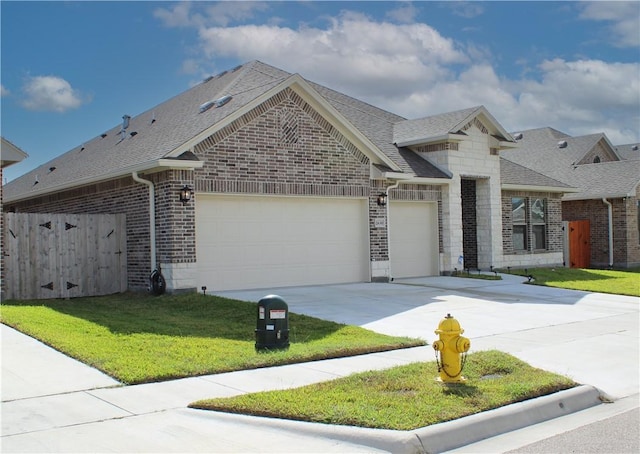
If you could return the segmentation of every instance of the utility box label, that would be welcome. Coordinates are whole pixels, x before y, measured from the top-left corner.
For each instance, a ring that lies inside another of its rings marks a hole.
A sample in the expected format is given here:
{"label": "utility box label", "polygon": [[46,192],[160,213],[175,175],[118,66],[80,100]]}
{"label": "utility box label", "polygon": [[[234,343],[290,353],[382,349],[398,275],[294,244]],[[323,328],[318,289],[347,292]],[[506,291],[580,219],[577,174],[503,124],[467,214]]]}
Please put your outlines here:
{"label": "utility box label", "polygon": [[259,319],[265,319],[265,310],[264,306],[259,306]]}
{"label": "utility box label", "polygon": [[385,218],[375,218],[374,221],[374,227],[377,228],[382,228],[386,227],[386,222]]}
{"label": "utility box label", "polygon": [[284,309],[273,309],[275,310],[270,310],[270,319],[285,319],[286,317],[286,310]]}

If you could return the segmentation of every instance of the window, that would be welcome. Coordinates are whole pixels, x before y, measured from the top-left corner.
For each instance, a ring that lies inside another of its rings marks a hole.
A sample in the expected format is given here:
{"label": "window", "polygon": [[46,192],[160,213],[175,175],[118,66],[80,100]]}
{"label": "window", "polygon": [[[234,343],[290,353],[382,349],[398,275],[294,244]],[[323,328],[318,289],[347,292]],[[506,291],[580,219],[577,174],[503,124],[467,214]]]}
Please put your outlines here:
{"label": "window", "polygon": [[546,237],[547,233],[547,203],[545,198],[535,198],[515,197],[511,199],[512,207],[513,247],[515,251],[542,250],[546,249],[547,245]]}
{"label": "window", "polygon": [[514,250],[519,251],[527,250],[527,236],[526,213],[526,202],[525,198],[516,197],[511,199],[512,205],[513,236],[513,244]]}
{"label": "window", "polygon": [[532,250],[541,249],[546,249],[546,199],[536,198],[531,200],[531,214],[532,236]]}

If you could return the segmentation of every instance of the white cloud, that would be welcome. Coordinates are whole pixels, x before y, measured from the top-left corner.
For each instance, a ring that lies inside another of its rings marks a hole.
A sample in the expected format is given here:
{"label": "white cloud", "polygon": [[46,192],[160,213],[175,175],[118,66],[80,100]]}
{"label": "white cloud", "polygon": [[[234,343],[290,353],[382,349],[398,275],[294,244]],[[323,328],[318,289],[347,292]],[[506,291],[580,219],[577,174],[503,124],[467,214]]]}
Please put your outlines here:
{"label": "white cloud", "polygon": [[484,12],[484,8],[480,2],[460,1],[454,1],[448,2],[445,5],[451,9],[453,13],[459,16],[470,19],[482,15]]}
{"label": "white cloud", "polygon": [[202,21],[202,16],[196,13],[192,14],[191,9],[191,2],[177,2],[171,9],[163,8],[157,8],[153,13],[154,17],[159,19],[168,27],[186,27],[199,25]]}
{"label": "white cloud", "polygon": [[64,112],[68,110],[77,108],[83,103],[83,99],[77,90],[73,89],[67,81],[61,78],[53,76],[37,76],[33,77],[29,77],[23,87],[23,91],[26,96],[21,105],[30,110]]}
{"label": "white cloud", "polygon": [[[640,140],[637,124],[640,120],[640,64],[609,62],[589,58],[571,60],[553,59],[537,62],[527,61],[527,69],[519,76],[510,79],[497,73],[492,63],[492,50],[481,43],[462,45],[442,35],[435,28],[423,23],[397,24],[384,21],[376,21],[363,14],[343,11],[339,16],[328,19],[326,28],[303,26],[293,28],[274,25],[197,26],[203,61],[226,57],[244,62],[257,59],[294,73],[408,118],[416,118],[484,104],[502,125],[511,131],[550,126],[573,135],[606,132],[613,143],[631,143]],[[482,14],[482,5],[464,4],[468,15]]]}
{"label": "white cloud", "polygon": [[383,91],[390,95],[410,89],[417,89],[444,76],[447,71],[444,65],[467,62],[468,58],[455,44],[453,40],[445,38],[434,29],[425,24],[396,25],[385,22],[375,22],[360,14],[345,13],[332,20],[327,29],[304,27],[297,29],[264,25],[249,25],[225,28],[221,27],[201,28],[200,35],[203,52],[210,58],[217,56],[232,56],[244,61],[258,59],[290,71],[302,73],[313,80],[354,95]]}
{"label": "white cloud", "polygon": [[0,84],[0,97],[8,96],[10,93],[10,91],[3,86],[5,85]]}
{"label": "white cloud", "polygon": [[634,1],[625,2],[611,1],[604,2],[599,0],[598,2],[586,2],[582,4],[583,8],[580,15],[580,19],[600,21],[607,21],[611,23],[610,28],[613,44],[620,47],[636,47],[640,46],[640,2]]}
{"label": "white cloud", "polygon": [[401,3],[401,6],[387,12],[386,15],[389,19],[399,23],[413,23],[419,11],[411,2]]}

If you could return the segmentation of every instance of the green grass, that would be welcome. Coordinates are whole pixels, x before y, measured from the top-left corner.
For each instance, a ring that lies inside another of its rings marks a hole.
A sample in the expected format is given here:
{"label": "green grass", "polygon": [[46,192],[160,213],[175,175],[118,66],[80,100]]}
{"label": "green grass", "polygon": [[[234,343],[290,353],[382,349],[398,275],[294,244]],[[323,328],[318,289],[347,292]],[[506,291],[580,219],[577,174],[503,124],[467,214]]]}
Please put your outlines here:
{"label": "green grass", "polygon": [[632,269],[624,271],[568,268],[560,267],[556,268],[534,268],[526,270],[512,270],[511,273],[526,276],[531,274],[534,278],[531,284],[586,291],[634,296],[640,296],[640,268]]}
{"label": "green grass", "polygon": [[228,398],[221,398],[198,401],[189,406],[193,408],[324,423],[396,430],[410,430],[458,418],[573,387],[578,384],[567,378],[534,368],[513,356],[496,351],[469,354],[462,374],[468,379],[464,384],[444,385],[434,380],[438,376],[436,362],[416,363],[381,371],[374,371],[356,374],[344,378],[289,390],[254,393]]}
{"label": "green grass", "polygon": [[129,293],[102,297],[82,298],[67,300],[9,301],[1,303],[0,321],[38,339],[64,353],[98,369],[127,384],[151,382],[193,376],[353,355],[426,344],[422,340],[382,335],[362,328],[335,323],[293,313],[289,315],[290,338],[291,344],[288,350],[261,352],[255,351],[255,335],[257,304],[195,294],[155,297]]}

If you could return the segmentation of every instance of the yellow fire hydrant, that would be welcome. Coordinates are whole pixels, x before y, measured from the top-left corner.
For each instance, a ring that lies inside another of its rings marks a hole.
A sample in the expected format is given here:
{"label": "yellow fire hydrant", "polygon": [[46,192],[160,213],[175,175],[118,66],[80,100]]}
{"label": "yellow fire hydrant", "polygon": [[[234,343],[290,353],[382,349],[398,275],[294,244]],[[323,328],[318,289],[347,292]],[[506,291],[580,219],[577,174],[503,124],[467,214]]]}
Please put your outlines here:
{"label": "yellow fire hydrant", "polygon": [[[464,332],[457,320],[448,313],[445,318],[441,320],[434,333],[439,335],[439,340],[433,341],[433,347],[436,353],[436,357],[439,375],[438,380],[444,383],[459,383],[467,380],[461,375],[466,357],[466,353],[470,348],[470,340],[460,335]],[[438,358],[438,351],[440,354]]]}

